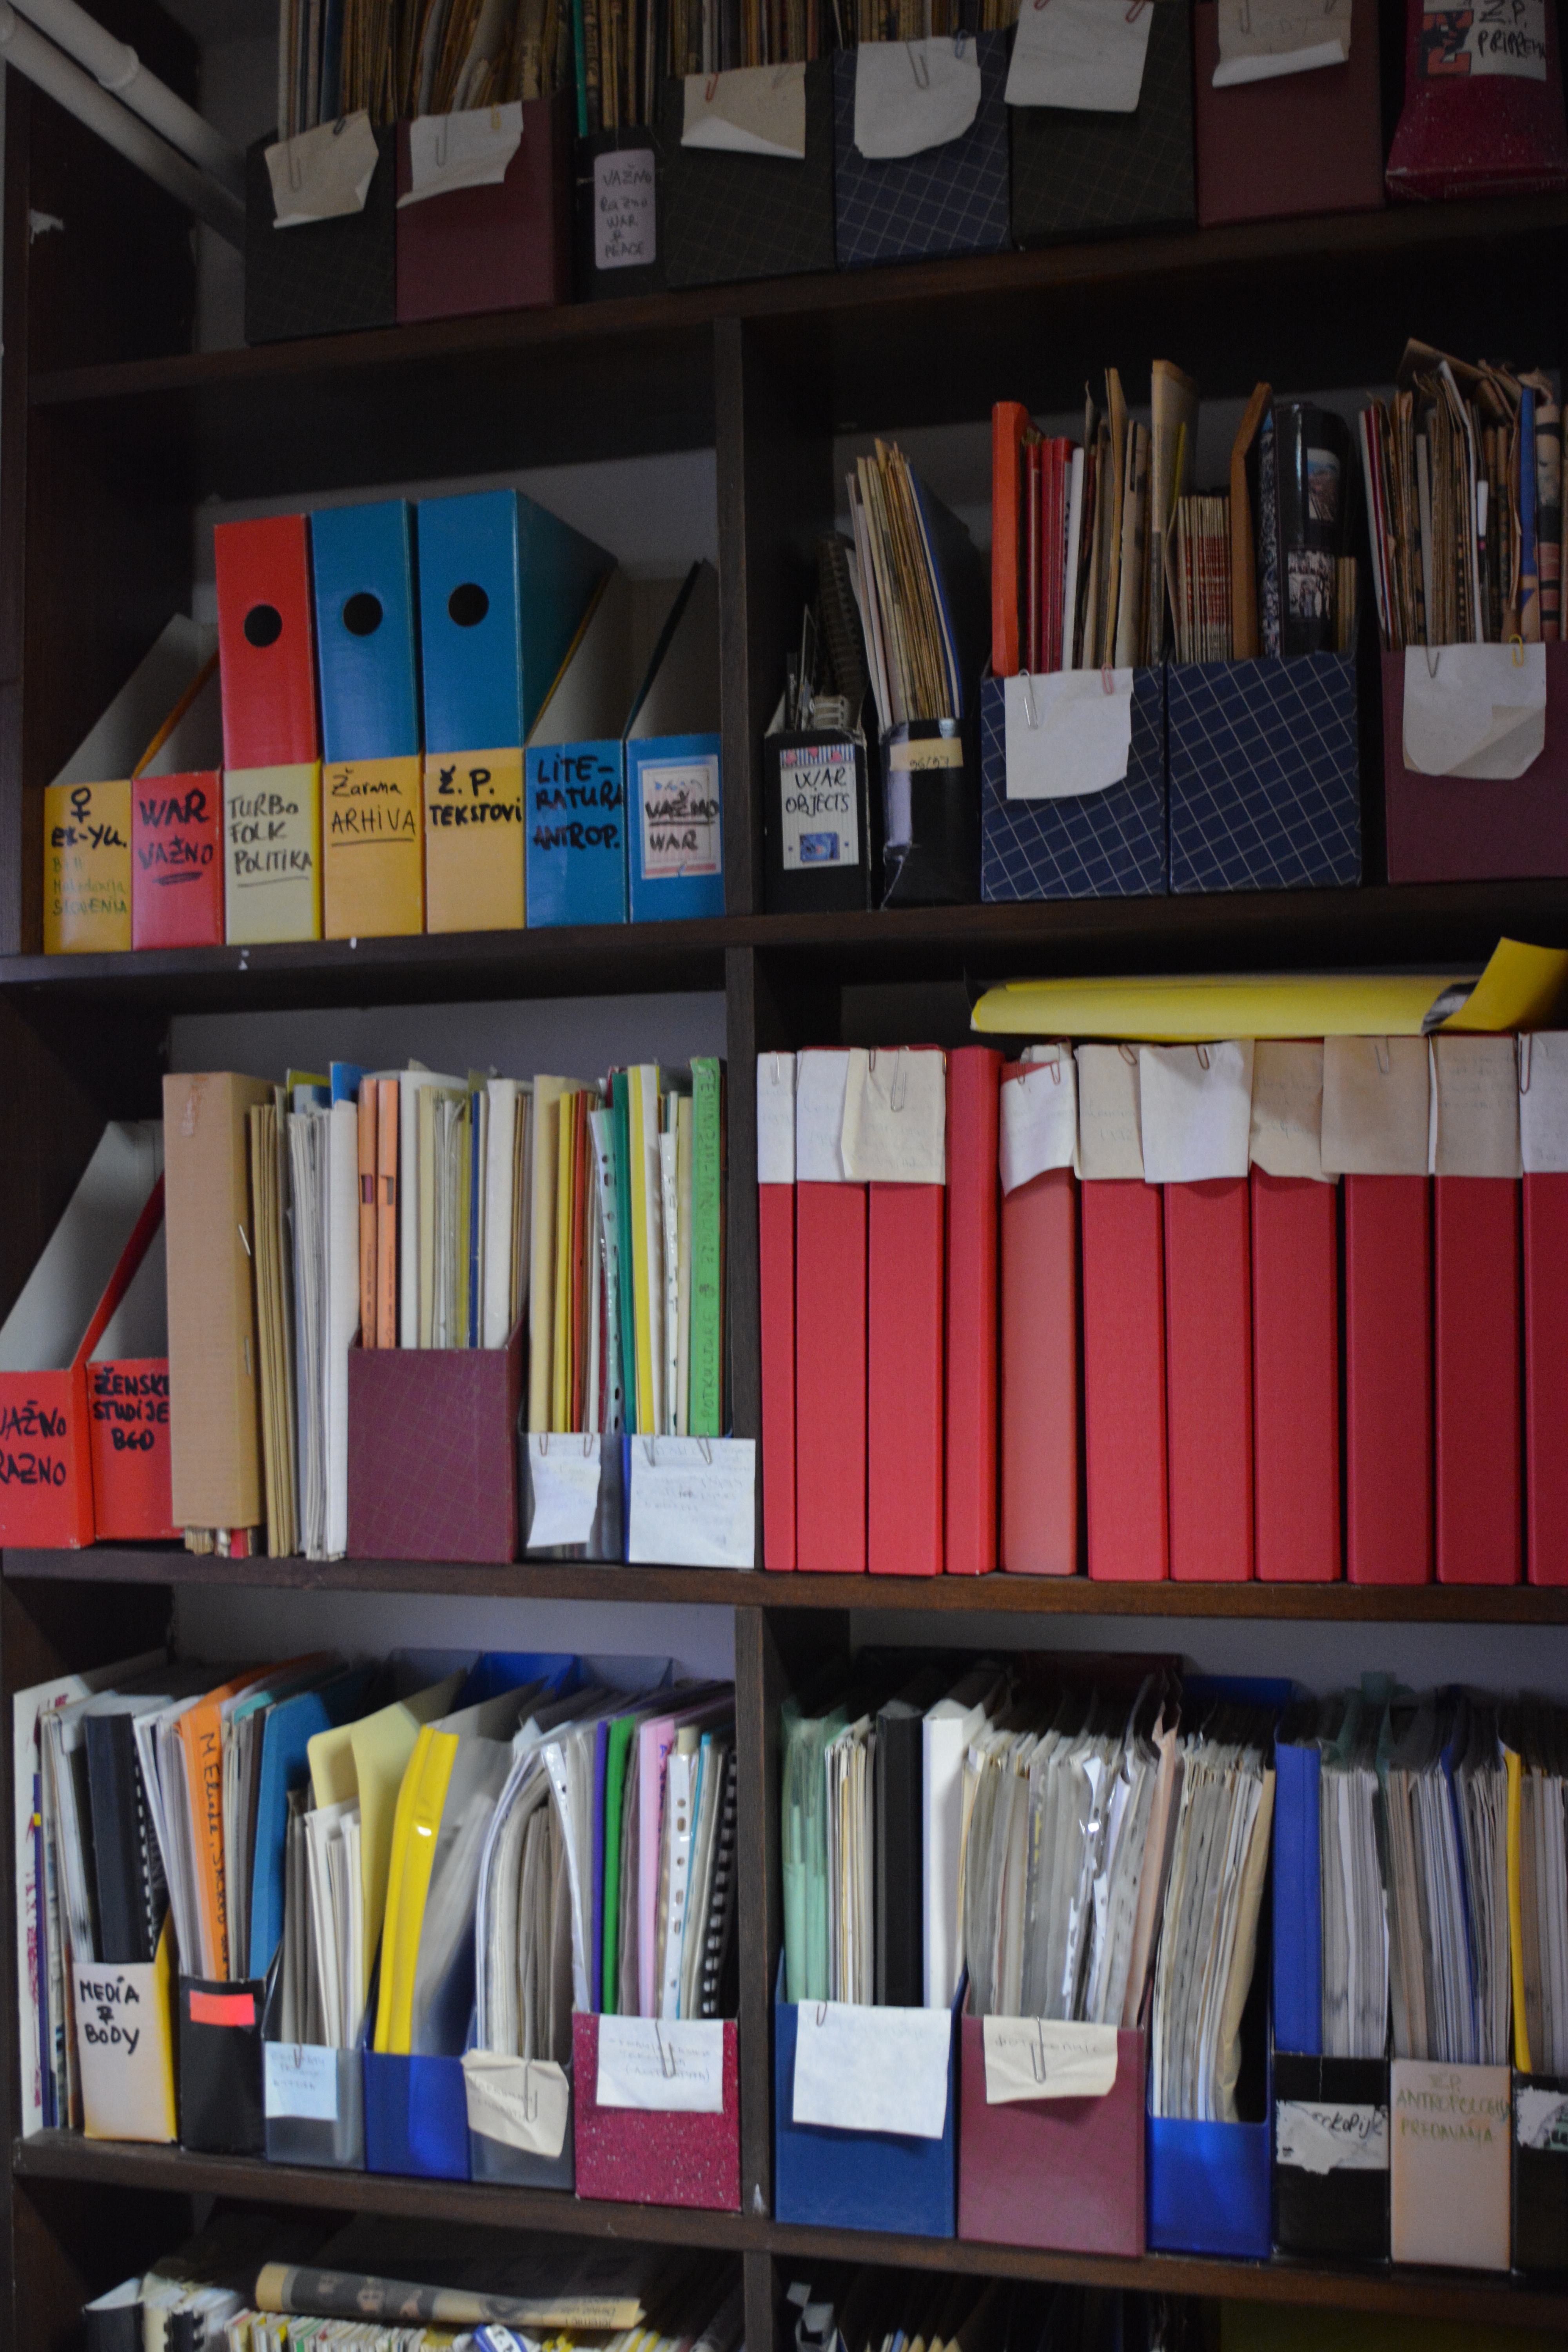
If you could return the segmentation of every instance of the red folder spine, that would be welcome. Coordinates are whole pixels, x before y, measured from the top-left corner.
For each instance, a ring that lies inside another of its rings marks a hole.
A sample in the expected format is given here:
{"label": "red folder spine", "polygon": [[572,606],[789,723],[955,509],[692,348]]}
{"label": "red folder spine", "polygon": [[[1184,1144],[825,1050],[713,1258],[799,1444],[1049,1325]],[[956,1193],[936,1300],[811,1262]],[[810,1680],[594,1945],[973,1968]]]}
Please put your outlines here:
{"label": "red folder spine", "polygon": [[795,1496],[795,1186],[782,1182],[758,1185],[759,1222],[763,1565],[766,1570],[793,1570],[796,1563]]}
{"label": "red folder spine", "polygon": [[1522,1180],[1523,1220],[1528,1577],[1535,1584],[1568,1584],[1568,1173],[1527,1173]]}
{"label": "red folder spine", "polygon": [[847,1183],[802,1182],[795,1187],[796,1311],[796,1564],[801,1570],[863,1572],[867,1565],[867,1188]]}
{"label": "red folder spine", "polygon": [[216,524],[214,536],[226,769],[241,771],[312,762],[320,756],[316,708],[310,576],[306,520],[301,514]]}
{"label": "red folder spine", "polygon": [[1349,1175],[1343,1179],[1345,1201],[1346,1562],[1349,1581],[1373,1584],[1418,1584],[1432,1581],[1434,1542],[1430,1191],[1423,1176]]}
{"label": "red folder spine", "polygon": [[1077,1181],[1068,1169],[1046,1171],[1005,1197],[1001,1214],[1001,1564],[1007,1571],[1069,1575],[1078,1570],[1079,1467]]}
{"label": "red folder spine", "polygon": [[999,1178],[998,1131],[1002,1055],[987,1047],[961,1047],[950,1053],[948,1060],[945,1561],[947,1573],[985,1574],[997,1566],[997,1364]]}
{"label": "red folder spine", "polygon": [[1337,1187],[1305,1178],[1276,1177],[1255,1166],[1250,1174],[1253,1329],[1255,1527],[1256,1574],[1260,1580],[1336,1580],[1342,1573]]}
{"label": "red folder spine", "polygon": [[867,1446],[868,1567],[871,1573],[938,1575],[943,1567],[943,1328],[945,1188],[940,1185],[874,1183],[869,1187],[869,1246]]}
{"label": "red folder spine", "polygon": [[1249,1580],[1254,1574],[1253,1431],[1249,1189],[1246,1177],[1166,1185],[1164,1198],[1171,1575],[1175,1579],[1208,1581]]}
{"label": "red folder spine", "polygon": [[1161,1580],[1170,1573],[1166,1438],[1166,1389],[1162,1198],[1158,1187],[1135,1180],[1087,1182],[1080,1190],[1089,1576],[1108,1580]]}
{"label": "red folder spine", "polygon": [[1521,1470],[1521,1438],[1519,1184],[1510,1179],[1440,1176],[1434,1180],[1434,1260],[1436,1401],[1436,1551],[1437,1581],[1510,1585],[1521,1580],[1522,1563]]}

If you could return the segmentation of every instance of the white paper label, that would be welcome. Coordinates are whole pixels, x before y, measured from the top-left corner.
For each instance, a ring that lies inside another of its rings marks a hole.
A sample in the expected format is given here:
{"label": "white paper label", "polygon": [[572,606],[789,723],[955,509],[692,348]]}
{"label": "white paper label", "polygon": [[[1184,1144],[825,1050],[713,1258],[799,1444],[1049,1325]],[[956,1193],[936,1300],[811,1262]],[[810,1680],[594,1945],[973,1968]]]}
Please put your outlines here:
{"label": "white paper label", "polygon": [[528,1433],[528,1461],[533,1507],[525,1549],[530,1550],[587,1543],[598,1504],[601,1470],[600,1436],[553,1433]]}
{"label": "white paper label", "polygon": [[1151,1183],[1198,1181],[1247,1174],[1253,1046],[1250,1040],[1220,1042],[1202,1046],[1140,1047],[1140,1076],[1142,1141],[1145,1180]]}
{"label": "white paper label", "polygon": [[1510,1036],[1442,1034],[1431,1040],[1436,1087],[1436,1136],[1434,1171],[1436,1175],[1510,1179],[1521,1174],[1519,1103],[1515,1040]]}
{"label": "white paper label", "polygon": [[1422,78],[1447,82],[1481,76],[1505,76],[1544,81],[1547,78],[1544,0],[1480,0],[1479,5],[1423,15],[1418,71]]}
{"label": "white paper label", "polygon": [[999,1166],[1002,1189],[1005,1196],[1047,1170],[1077,1167],[1078,1155],[1077,1071],[1070,1046],[1063,1044],[1003,1083],[1000,1094]]}
{"label": "white paper label", "polygon": [[1212,77],[1212,87],[1220,88],[1341,65],[1349,59],[1352,31],[1352,0],[1217,0],[1218,63]]}
{"label": "white paper label", "polygon": [[1389,2110],[1384,2105],[1280,2101],[1276,2107],[1276,2155],[1278,2163],[1321,2177],[1334,2171],[1387,2171],[1389,2164]]}
{"label": "white paper label", "polygon": [[804,1051],[799,1057],[795,1105],[796,1182],[837,1182],[847,1181],[842,1158],[842,1138],[849,1060],[848,1052],[829,1049]]}
{"label": "white paper label", "polygon": [[1521,1161],[1526,1174],[1568,1173],[1568,1032],[1539,1032],[1521,1034],[1518,1046]]}
{"label": "white paper label", "polygon": [[722,870],[719,756],[711,754],[694,760],[645,764],[640,771],[639,784],[643,878],[648,881],[717,875]]}
{"label": "white paper label", "polygon": [[778,751],[782,862],[785,871],[833,870],[859,865],[855,747],[848,742],[829,740],[816,744],[782,746]]}
{"label": "white paper label", "polygon": [[500,105],[447,114],[418,117],[408,125],[411,188],[397,199],[399,209],[463,188],[500,184],[523,137],[523,114],[521,100]]}
{"label": "white paper label", "polygon": [[1103,2097],[1115,2086],[1118,2063],[1118,2032],[1112,2025],[988,2016],[982,2021],[987,2105],[1035,2100]]}
{"label": "white paper label", "polygon": [[633,1563],[752,1570],[755,1556],[755,1440],[639,1435],[632,1440],[627,1558]]}
{"label": "white paper label", "polygon": [[378,150],[367,111],[362,110],[334,122],[326,123],[268,148],[266,157],[274,201],[275,226],[280,229],[363,211],[378,160]]}
{"label": "white paper label", "polygon": [[855,1182],[945,1183],[946,1058],[940,1051],[900,1048],[869,1054],[859,1048],[849,1052],[840,1150],[846,1177]]}
{"label": "white paper label", "polygon": [[1138,107],[1152,14],[1151,0],[1023,0],[1005,91],[1006,103],[1103,112],[1131,112]]}
{"label": "white paper label", "polygon": [[723,2110],[723,2028],[721,2021],[666,2021],[622,2016],[604,2016],[599,2019],[596,2104],[602,2107],[632,2108],[653,2112],[721,2114]]}
{"label": "white paper label", "polygon": [[1077,1049],[1080,1171],[1083,1181],[1142,1180],[1144,1172],[1142,1149],[1139,1074],[1136,1048],[1113,1045],[1085,1045]]}
{"label": "white paper label", "polygon": [[1559,2091],[1545,2091],[1521,2084],[1515,2089],[1515,2120],[1517,2143],[1521,2147],[1568,2155],[1568,2097]]}
{"label": "white paper label", "polygon": [[570,2087],[564,2070],[554,2062],[533,2061],[482,2051],[469,2051],[463,2059],[467,2116],[470,2131],[523,2152],[553,2160],[562,2153],[570,2110]]}
{"label": "white paper label", "polygon": [[601,270],[652,265],[657,257],[656,159],[652,149],[616,150],[595,156],[594,168],[595,268]]}
{"label": "white paper label", "polygon": [[795,1055],[791,1053],[765,1053],[757,1058],[757,1165],[759,1184],[794,1185],[795,1173]]}
{"label": "white paper label", "polygon": [[902,158],[947,143],[967,132],[977,113],[981,96],[981,75],[973,43],[962,37],[863,42],[855,52],[854,145],[869,160]]}
{"label": "white paper label", "polygon": [[265,2113],[269,2119],[294,2119],[334,2123],[338,2116],[338,2051],[329,2047],[266,2042],[263,2046]]}
{"label": "white paper label", "polygon": [[1321,1142],[1323,1091],[1323,1042],[1258,1040],[1254,1051],[1249,1150],[1251,1161],[1271,1176],[1324,1181]]}
{"label": "white paper label", "polygon": [[1430,1058],[1425,1039],[1331,1037],[1325,1040],[1321,1146],[1322,1162],[1326,1174],[1426,1174],[1428,1160]]}
{"label": "white paper label", "polygon": [[795,2123],[930,2139],[942,2137],[946,2119],[952,2032],[951,2014],[946,2009],[870,2008],[827,2001],[799,2006],[792,2116]]}
{"label": "white paper label", "polygon": [[1004,680],[1006,797],[1009,801],[1076,797],[1101,792],[1125,782],[1130,761],[1133,673],[1132,669],[1065,671],[1033,677],[1017,676]]}
{"label": "white paper label", "polygon": [[682,146],[803,160],[805,152],[805,66],[798,63],[685,76]]}
{"label": "white paper label", "polygon": [[1407,646],[1405,657],[1403,730],[1403,753],[1405,768],[1419,773],[1503,781],[1521,776],[1544,751],[1547,679],[1543,645],[1461,645],[1435,650]]}

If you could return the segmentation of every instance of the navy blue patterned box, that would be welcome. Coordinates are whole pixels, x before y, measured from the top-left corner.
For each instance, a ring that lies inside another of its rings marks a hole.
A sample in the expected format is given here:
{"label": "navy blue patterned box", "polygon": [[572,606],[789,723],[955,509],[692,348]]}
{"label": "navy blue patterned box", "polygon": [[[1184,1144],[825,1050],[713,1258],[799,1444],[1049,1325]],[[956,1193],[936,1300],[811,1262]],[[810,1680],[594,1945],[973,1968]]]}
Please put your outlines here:
{"label": "navy blue patterned box", "polygon": [[1167,887],[1163,671],[1142,668],[1134,673],[1130,763],[1126,782],[1076,798],[1009,800],[1005,798],[1005,684],[988,677],[982,687],[982,898],[984,902],[1164,893]]}
{"label": "navy blue patterned box", "polygon": [[1167,746],[1170,810],[1170,887],[1175,893],[1354,886],[1362,877],[1362,844],[1354,656],[1325,654],[1169,668],[1167,688]]}
{"label": "navy blue patterned box", "polygon": [[834,57],[836,245],[838,268],[847,269],[906,259],[997,252],[1011,247],[1008,131],[1004,96],[1008,68],[1009,35],[991,31],[975,37],[982,88],[976,118],[959,138],[907,157],[868,161],[854,142],[857,50],[838,50]]}

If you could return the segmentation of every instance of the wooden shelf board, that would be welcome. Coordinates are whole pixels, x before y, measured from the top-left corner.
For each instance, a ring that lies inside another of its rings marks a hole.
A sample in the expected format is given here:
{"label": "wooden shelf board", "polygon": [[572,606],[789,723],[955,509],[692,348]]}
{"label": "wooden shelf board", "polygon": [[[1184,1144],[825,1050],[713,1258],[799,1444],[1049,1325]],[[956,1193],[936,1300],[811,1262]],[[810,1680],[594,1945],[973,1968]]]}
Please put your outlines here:
{"label": "wooden shelf board", "polygon": [[1264,2303],[1559,2328],[1568,2325],[1568,2292],[1454,2272],[1348,2268],[1278,2260],[1263,2263],[1165,2255],[1121,2259],[781,2224],[762,2217],[579,2200],[564,2193],[365,2173],[338,2174],[249,2158],[194,2156],[174,2148],[88,2141],[69,2133],[45,2132],[14,2143],[12,2167],[17,2179],[66,2179],[97,2186],[228,2198],[261,2203],[392,2214],[647,2243],[772,2253],[782,2265],[833,2260],[873,2263],[899,2268],[1060,2281],[1170,2294],[1230,2296]]}

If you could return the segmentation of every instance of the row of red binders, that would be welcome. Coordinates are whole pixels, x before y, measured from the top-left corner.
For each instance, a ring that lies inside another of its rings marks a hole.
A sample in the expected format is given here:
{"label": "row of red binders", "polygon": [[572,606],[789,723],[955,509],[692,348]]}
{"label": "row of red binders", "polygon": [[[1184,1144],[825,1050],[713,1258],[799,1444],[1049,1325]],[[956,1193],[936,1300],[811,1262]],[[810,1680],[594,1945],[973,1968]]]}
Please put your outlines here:
{"label": "row of red binders", "polygon": [[764,1564],[768,1569],[928,1575],[1012,1571],[1141,1580],[1568,1584],[1568,1033],[1150,1045],[1034,1045],[1011,1065],[994,1048],[810,1051],[760,1055],[757,1074]]}

